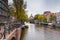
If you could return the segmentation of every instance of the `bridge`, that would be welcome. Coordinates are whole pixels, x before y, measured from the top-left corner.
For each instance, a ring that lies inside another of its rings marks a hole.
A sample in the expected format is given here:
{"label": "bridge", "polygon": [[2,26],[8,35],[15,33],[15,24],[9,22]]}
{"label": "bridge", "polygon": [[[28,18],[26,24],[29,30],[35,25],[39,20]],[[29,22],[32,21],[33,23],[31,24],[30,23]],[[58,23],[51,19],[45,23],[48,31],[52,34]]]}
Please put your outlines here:
{"label": "bridge", "polygon": [[7,32],[5,34],[5,39],[4,37],[4,33],[3,36],[1,39],[2,40],[20,40],[22,28],[20,27],[16,28],[11,28],[9,33],[8,29]]}

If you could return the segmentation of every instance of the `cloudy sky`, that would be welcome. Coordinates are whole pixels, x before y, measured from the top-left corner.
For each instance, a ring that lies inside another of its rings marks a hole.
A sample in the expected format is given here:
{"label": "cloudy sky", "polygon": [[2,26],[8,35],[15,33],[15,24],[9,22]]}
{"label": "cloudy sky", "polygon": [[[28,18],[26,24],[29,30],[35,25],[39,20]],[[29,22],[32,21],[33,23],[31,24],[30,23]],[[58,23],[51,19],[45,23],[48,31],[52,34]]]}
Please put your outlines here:
{"label": "cloudy sky", "polygon": [[[27,1],[27,13],[29,17],[32,13],[33,16],[38,13],[41,14],[43,14],[44,11],[47,11],[58,12],[60,11],[60,0],[24,0]],[[11,0],[8,2],[12,3],[12,1]]]}

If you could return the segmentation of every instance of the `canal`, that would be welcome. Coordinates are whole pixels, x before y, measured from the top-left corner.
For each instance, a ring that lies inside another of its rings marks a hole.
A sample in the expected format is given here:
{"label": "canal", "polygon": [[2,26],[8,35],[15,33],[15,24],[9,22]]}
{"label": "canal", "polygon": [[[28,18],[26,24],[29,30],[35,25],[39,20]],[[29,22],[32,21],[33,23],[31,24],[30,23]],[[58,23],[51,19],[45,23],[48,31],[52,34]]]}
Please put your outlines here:
{"label": "canal", "polygon": [[57,30],[48,28],[48,26],[43,26],[31,24],[27,24],[29,25],[29,28],[24,30],[23,29],[21,40],[60,40],[60,29],[55,29]]}

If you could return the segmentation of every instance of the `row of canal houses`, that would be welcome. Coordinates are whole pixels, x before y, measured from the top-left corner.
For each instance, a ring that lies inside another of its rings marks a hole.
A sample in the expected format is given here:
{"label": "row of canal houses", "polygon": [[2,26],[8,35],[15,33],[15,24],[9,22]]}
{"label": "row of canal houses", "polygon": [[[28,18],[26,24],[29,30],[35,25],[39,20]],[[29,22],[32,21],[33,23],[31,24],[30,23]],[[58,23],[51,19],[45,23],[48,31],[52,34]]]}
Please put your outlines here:
{"label": "row of canal houses", "polygon": [[[60,22],[60,12],[56,12],[56,13],[50,11],[46,11],[42,14],[47,18],[47,22],[50,23],[51,22],[50,19],[51,15],[56,16],[56,18],[54,17],[53,16],[54,20],[52,22],[55,20],[59,22]],[[32,14],[30,14],[32,15],[28,18],[32,20],[30,21],[33,21],[34,18]],[[34,21],[38,23],[39,21],[38,20],[34,20]]]}
{"label": "row of canal houses", "polygon": [[52,22],[55,20],[56,22],[60,22],[60,12],[57,12],[53,13],[55,12],[45,11],[43,15],[46,16],[47,20],[47,22],[50,22],[50,18],[49,20],[50,16],[51,15],[55,16],[53,17],[54,19]]}
{"label": "row of canal houses", "polygon": [[50,11],[46,11],[42,14],[47,18],[47,22],[50,22],[50,15],[54,15],[54,13]]}
{"label": "row of canal houses", "polygon": [[[43,17],[44,15],[47,19],[47,22],[50,22],[49,18],[51,17],[49,16],[55,13],[49,11],[45,11],[43,14]],[[34,17],[33,17],[32,13],[30,17],[29,16],[30,21],[33,21]],[[40,22],[38,20],[34,20],[34,22],[38,22],[36,23]]]}

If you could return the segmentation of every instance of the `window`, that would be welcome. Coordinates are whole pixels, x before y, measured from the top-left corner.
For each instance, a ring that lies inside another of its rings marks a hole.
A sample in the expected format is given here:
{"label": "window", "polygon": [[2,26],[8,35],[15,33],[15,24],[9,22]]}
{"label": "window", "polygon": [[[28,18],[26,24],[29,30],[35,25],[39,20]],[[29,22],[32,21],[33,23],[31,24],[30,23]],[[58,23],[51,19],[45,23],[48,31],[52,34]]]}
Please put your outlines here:
{"label": "window", "polygon": [[1,6],[1,1],[0,3],[0,8]]}

